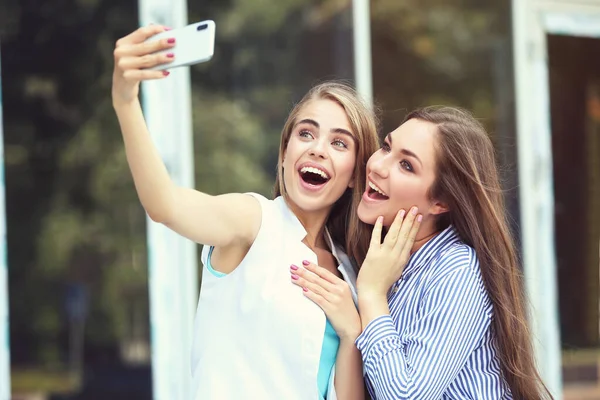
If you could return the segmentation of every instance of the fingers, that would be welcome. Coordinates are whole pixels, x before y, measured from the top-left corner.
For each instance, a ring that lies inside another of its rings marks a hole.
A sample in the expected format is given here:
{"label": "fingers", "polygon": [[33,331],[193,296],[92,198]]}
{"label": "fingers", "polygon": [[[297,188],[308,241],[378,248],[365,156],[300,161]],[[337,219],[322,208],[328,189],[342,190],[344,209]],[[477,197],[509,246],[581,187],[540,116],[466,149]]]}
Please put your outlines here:
{"label": "fingers", "polygon": [[321,295],[317,294],[306,288],[303,288],[303,292],[305,296],[319,306],[324,311],[329,308],[328,307],[328,302]]}
{"label": "fingers", "polygon": [[304,260],[302,263],[305,269],[315,274],[323,279],[329,283],[336,284],[344,281],[326,269],[308,261]]}
{"label": "fingers", "polygon": [[384,243],[389,245],[393,247],[396,243],[398,239],[401,228],[404,226],[403,223],[405,214],[405,210],[401,209],[396,215],[392,224],[389,229],[385,239],[384,238]]}
{"label": "fingers", "polygon": [[352,301],[350,289],[347,283],[325,269],[309,262],[306,266],[314,270],[318,270],[323,275],[328,276],[336,280],[336,284],[332,284],[325,279],[309,270],[292,265],[290,266],[291,282],[296,285],[301,287],[305,296],[312,300],[327,313],[333,310],[346,300],[353,304]]}
{"label": "fingers", "polygon": [[114,52],[115,58],[118,58],[134,56],[143,56],[157,52],[161,50],[172,48],[175,46],[176,42],[175,38],[162,38],[162,39],[139,43],[129,43],[117,45]]}
{"label": "fingers", "polygon": [[413,215],[413,222],[406,236],[405,243],[401,251],[400,255],[400,259],[404,260],[404,259],[408,260],[413,245],[415,240],[422,221],[422,215],[418,214],[415,219]]}
{"label": "fingers", "polygon": [[118,60],[118,67],[122,70],[126,72],[133,70],[150,68],[158,65],[171,63],[174,59],[174,54],[170,53],[164,54],[161,53],[157,54],[149,54],[139,57],[124,57]]}
{"label": "fingers", "polygon": [[[315,291],[323,295],[327,293],[331,293],[335,292],[335,285],[318,275],[306,269],[302,268],[293,265],[289,267],[292,275],[292,280],[297,284],[304,287],[315,288],[314,292]],[[323,269],[322,267],[316,267],[319,269]]]}
{"label": "fingers", "polygon": [[414,224],[418,211],[418,207],[412,207],[409,211],[401,225],[398,236],[397,240],[403,242],[405,245],[407,238],[408,240],[409,233]]}
{"label": "fingers", "polygon": [[378,248],[381,244],[381,238],[383,226],[383,217],[379,216],[377,219],[373,229],[370,243],[370,247]]}
{"label": "fingers", "polygon": [[304,292],[309,291],[323,297],[324,301],[328,299],[331,294],[317,282],[311,281],[292,272],[291,277],[292,283],[302,288]]}
{"label": "fingers", "polygon": [[148,74],[127,74],[130,70],[150,68],[158,65],[171,63],[174,59],[174,53],[169,51],[157,53],[162,50],[174,48],[175,44],[175,39],[169,37],[147,42],[145,40],[157,33],[165,31],[167,28],[157,25],[152,25],[146,27],[140,28],[131,34],[123,38],[118,41],[114,51],[115,65],[129,79],[137,78],[144,79],[151,79],[160,77],[160,75],[153,76],[149,78],[140,78]]}
{"label": "fingers", "polygon": [[123,73],[123,77],[128,80],[132,81],[153,80],[164,78],[169,75],[168,71],[141,70],[128,70]]}
{"label": "fingers", "polygon": [[143,42],[149,38],[159,33],[160,33],[170,29],[161,25],[149,25],[142,27],[138,28],[137,30],[122,38],[117,41],[117,47],[130,44],[134,44]]}

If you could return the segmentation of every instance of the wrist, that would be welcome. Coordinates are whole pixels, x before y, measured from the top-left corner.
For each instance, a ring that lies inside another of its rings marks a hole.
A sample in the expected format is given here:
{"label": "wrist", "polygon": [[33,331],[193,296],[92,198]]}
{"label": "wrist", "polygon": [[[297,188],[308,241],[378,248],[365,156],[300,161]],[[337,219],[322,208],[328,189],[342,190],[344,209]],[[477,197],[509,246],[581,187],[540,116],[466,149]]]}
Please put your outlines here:
{"label": "wrist", "polygon": [[387,294],[382,294],[377,291],[375,292],[367,292],[359,293],[358,298],[360,316],[363,330],[375,319],[382,316],[390,314],[389,306],[387,300]]}
{"label": "wrist", "polygon": [[345,343],[350,343],[354,344],[354,343],[358,337],[362,332],[362,328],[361,326],[357,326],[356,328],[350,331],[341,333],[339,335],[340,340],[340,344]]}
{"label": "wrist", "polygon": [[379,278],[377,281],[371,282],[367,280],[361,280],[360,273],[357,280],[356,287],[357,292],[359,299],[361,296],[368,297],[379,297],[383,296],[387,298],[387,294],[389,290],[389,286],[387,287]]}
{"label": "wrist", "polygon": [[363,285],[364,286],[357,285],[357,294],[359,305],[362,299],[366,301],[378,301],[384,298],[387,303],[387,298],[388,290],[384,288],[371,286],[371,287]]}
{"label": "wrist", "polygon": [[139,98],[137,95],[125,96],[121,95],[116,89],[111,92],[113,108],[118,109],[125,108],[133,106],[137,103],[139,103]]}

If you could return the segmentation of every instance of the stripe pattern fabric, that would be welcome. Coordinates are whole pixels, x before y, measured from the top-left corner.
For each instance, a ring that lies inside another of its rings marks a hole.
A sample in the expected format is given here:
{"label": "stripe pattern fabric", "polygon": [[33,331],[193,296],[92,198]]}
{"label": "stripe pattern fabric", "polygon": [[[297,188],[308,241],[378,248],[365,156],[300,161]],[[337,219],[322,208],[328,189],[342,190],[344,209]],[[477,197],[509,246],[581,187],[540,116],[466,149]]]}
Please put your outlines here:
{"label": "stripe pattern fabric", "polygon": [[383,315],[371,321],[356,341],[357,347],[361,351],[366,375],[367,387],[372,397],[377,400],[398,399],[472,399],[484,400],[512,399],[509,388],[503,378],[498,357],[492,321],[494,316],[492,304],[483,283],[479,263],[474,250],[462,241],[454,228],[450,226],[428,242],[412,255],[401,277],[390,290],[388,297],[390,315]]}

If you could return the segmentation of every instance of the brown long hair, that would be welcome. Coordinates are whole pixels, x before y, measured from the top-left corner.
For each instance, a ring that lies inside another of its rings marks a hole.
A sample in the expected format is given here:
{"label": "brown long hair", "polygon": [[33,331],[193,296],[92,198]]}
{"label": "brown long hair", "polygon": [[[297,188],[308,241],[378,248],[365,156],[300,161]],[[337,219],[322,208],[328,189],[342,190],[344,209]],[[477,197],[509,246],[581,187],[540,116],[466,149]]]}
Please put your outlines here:
{"label": "brown long hair", "polygon": [[289,139],[300,112],[305,105],[311,101],[323,99],[334,101],[342,107],[348,117],[356,142],[356,162],[354,172],[354,184],[353,189],[348,189],[335,204],[330,214],[326,224],[333,241],[338,244],[344,245],[348,256],[353,257],[360,266],[368,250],[371,227],[359,220],[356,211],[366,184],[366,164],[369,157],[378,149],[377,120],[374,112],[356,92],[353,88],[343,83],[330,81],[316,85],[296,104],[290,113],[282,131],[279,152],[276,181],[274,188],[274,196],[282,196],[289,201],[283,178],[283,159]]}
{"label": "brown long hair", "polygon": [[493,304],[494,313],[493,324],[498,352],[503,375],[515,399],[534,400],[552,397],[537,371],[528,323],[522,279],[514,243],[508,224],[493,145],[483,126],[467,111],[450,107],[427,107],[409,113],[404,120],[417,119],[437,125],[436,178],[429,192],[430,198],[445,203],[450,210],[438,218],[438,228],[442,229],[452,224],[464,242],[474,248],[478,257],[485,286]]}

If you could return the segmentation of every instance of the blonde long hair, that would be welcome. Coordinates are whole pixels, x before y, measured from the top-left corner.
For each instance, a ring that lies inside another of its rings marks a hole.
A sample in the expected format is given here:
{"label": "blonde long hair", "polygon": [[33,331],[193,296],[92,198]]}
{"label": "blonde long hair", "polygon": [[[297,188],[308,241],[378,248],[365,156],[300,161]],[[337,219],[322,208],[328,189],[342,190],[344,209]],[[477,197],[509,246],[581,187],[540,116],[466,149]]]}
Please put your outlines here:
{"label": "blonde long hair", "polygon": [[356,161],[354,173],[354,184],[353,189],[349,188],[335,204],[331,212],[326,224],[333,241],[339,245],[344,245],[348,255],[361,265],[368,249],[371,229],[368,225],[359,220],[356,211],[366,184],[366,164],[369,157],[379,148],[379,142],[377,134],[377,119],[373,111],[351,86],[339,82],[324,82],[312,88],[294,107],[290,113],[282,131],[279,152],[276,181],[274,188],[275,197],[282,196],[289,201],[284,182],[283,173],[283,159],[291,133],[297,121],[298,116],[303,107],[308,103],[315,100],[330,100],[335,102],[343,108],[349,120],[356,142]]}

